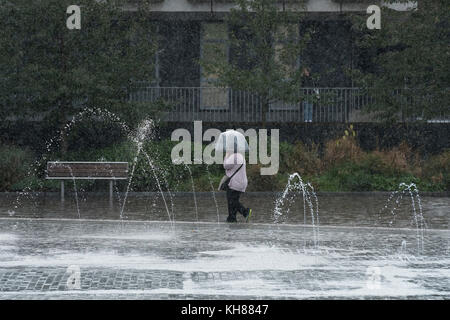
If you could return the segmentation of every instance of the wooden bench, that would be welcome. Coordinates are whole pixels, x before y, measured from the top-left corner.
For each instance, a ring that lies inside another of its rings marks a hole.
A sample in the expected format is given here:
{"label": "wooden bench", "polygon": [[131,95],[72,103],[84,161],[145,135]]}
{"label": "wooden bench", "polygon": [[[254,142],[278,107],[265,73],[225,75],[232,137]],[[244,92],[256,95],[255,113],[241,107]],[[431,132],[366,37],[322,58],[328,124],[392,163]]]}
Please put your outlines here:
{"label": "wooden bench", "polygon": [[110,201],[112,201],[113,195],[113,180],[124,180],[128,179],[128,162],[47,162],[47,172],[46,179],[61,180],[61,201],[64,201],[64,180],[110,180],[109,189]]}

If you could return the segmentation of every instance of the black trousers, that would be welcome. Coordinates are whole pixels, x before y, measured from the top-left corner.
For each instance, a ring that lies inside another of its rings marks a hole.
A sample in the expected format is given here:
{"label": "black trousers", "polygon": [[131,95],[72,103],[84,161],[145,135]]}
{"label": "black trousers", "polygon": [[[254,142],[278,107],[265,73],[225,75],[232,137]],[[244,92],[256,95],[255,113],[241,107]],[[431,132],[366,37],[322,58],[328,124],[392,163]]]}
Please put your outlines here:
{"label": "black trousers", "polygon": [[241,193],[241,192],[231,189],[228,187],[226,192],[227,192],[228,214],[227,222],[236,222],[236,213],[239,212],[245,217],[248,215],[248,209],[243,206],[240,202],[239,200]]}

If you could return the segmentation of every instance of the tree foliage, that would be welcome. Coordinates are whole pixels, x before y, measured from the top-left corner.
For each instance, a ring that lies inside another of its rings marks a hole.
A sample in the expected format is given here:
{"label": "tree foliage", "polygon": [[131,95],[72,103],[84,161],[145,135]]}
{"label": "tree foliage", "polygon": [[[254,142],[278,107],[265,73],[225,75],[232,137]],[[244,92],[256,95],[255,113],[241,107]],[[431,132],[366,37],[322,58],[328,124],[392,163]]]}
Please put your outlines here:
{"label": "tree foliage", "polygon": [[[450,2],[446,0],[427,0],[418,2],[418,6],[412,6],[406,11],[399,11],[386,7],[382,7],[381,16],[382,20],[381,30],[374,30],[368,31],[365,23],[367,16],[354,17],[354,28],[358,35],[358,45],[364,57],[356,76],[359,85],[368,89],[372,95],[377,97],[369,107],[369,111],[374,111],[384,120],[411,120],[439,118],[450,115],[449,99],[450,95]],[[395,3],[408,1],[391,0],[386,2]]]}
{"label": "tree foliage", "polygon": [[81,7],[81,30],[69,30],[66,25],[66,20],[70,15],[65,12],[72,1],[66,0],[13,0],[0,0],[0,117],[31,118],[41,117],[55,125],[55,129],[61,129],[68,118],[85,107],[102,108],[115,112],[130,122],[140,117],[139,113],[148,106],[140,106],[130,103],[128,97],[134,81],[147,81],[153,78],[153,55],[156,49],[151,23],[146,16],[147,1],[142,1],[134,12],[124,10],[123,1],[102,1],[80,0],[76,3]]}
{"label": "tree foliage", "polygon": [[261,100],[263,120],[265,122],[269,104],[277,101],[292,102],[298,102],[303,74],[302,73],[303,62],[299,58],[310,38],[309,32],[305,31],[299,34],[299,24],[303,14],[299,11],[282,11],[277,5],[277,0],[236,0],[237,7],[231,9],[226,21],[229,27],[229,36],[227,43],[231,53],[231,59],[221,53],[222,48],[217,47],[217,54],[213,60],[202,59],[201,64],[207,73],[218,75],[216,85],[250,92],[259,96]]}

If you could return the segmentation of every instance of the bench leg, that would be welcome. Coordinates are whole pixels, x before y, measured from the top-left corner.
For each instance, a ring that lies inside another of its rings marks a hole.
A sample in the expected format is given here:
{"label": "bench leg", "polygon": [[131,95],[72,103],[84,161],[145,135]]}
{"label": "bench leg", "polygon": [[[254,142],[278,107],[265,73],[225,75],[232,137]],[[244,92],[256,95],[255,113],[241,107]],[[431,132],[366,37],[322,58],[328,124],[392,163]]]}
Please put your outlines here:
{"label": "bench leg", "polygon": [[110,180],[109,189],[109,198],[111,204],[113,200],[113,180]]}
{"label": "bench leg", "polygon": [[61,202],[64,202],[64,180],[62,180],[61,183]]}

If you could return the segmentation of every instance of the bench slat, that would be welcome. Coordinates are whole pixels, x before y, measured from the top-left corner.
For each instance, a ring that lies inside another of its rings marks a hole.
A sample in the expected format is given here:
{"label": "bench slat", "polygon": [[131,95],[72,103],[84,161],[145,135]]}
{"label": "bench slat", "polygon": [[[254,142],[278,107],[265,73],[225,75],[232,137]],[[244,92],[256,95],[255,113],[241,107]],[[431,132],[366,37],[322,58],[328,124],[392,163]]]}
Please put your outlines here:
{"label": "bench slat", "polygon": [[72,177],[70,176],[79,177],[90,177],[88,176],[97,177],[124,177],[128,176],[128,174],[123,172],[117,173],[111,172],[113,173],[105,173],[99,172],[101,173],[95,172],[78,172],[74,173],[68,172],[61,172],[57,173],[50,173],[46,176],[53,177]]}
{"label": "bench slat", "polygon": [[63,168],[58,168],[56,169],[51,169],[47,171],[50,173],[61,173],[65,172],[82,173],[94,172],[103,173],[109,173],[113,172],[122,173],[127,173],[128,171],[129,170],[109,169],[94,169],[96,168],[88,169],[83,169]]}
{"label": "bench slat", "polygon": [[79,164],[81,165],[75,164],[70,164],[64,165],[60,164],[54,165],[56,164],[51,164],[47,167],[50,169],[60,169],[58,168],[65,169],[71,168],[74,170],[81,169],[98,170],[115,169],[124,170],[128,169],[128,165],[119,165],[121,166],[115,165],[95,165]]}
{"label": "bench slat", "polygon": [[59,177],[64,178],[72,177],[77,178],[90,178],[94,179],[99,178],[124,178],[128,177],[128,163],[112,162],[94,162],[90,163],[82,162],[47,162],[47,178],[55,178]]}

